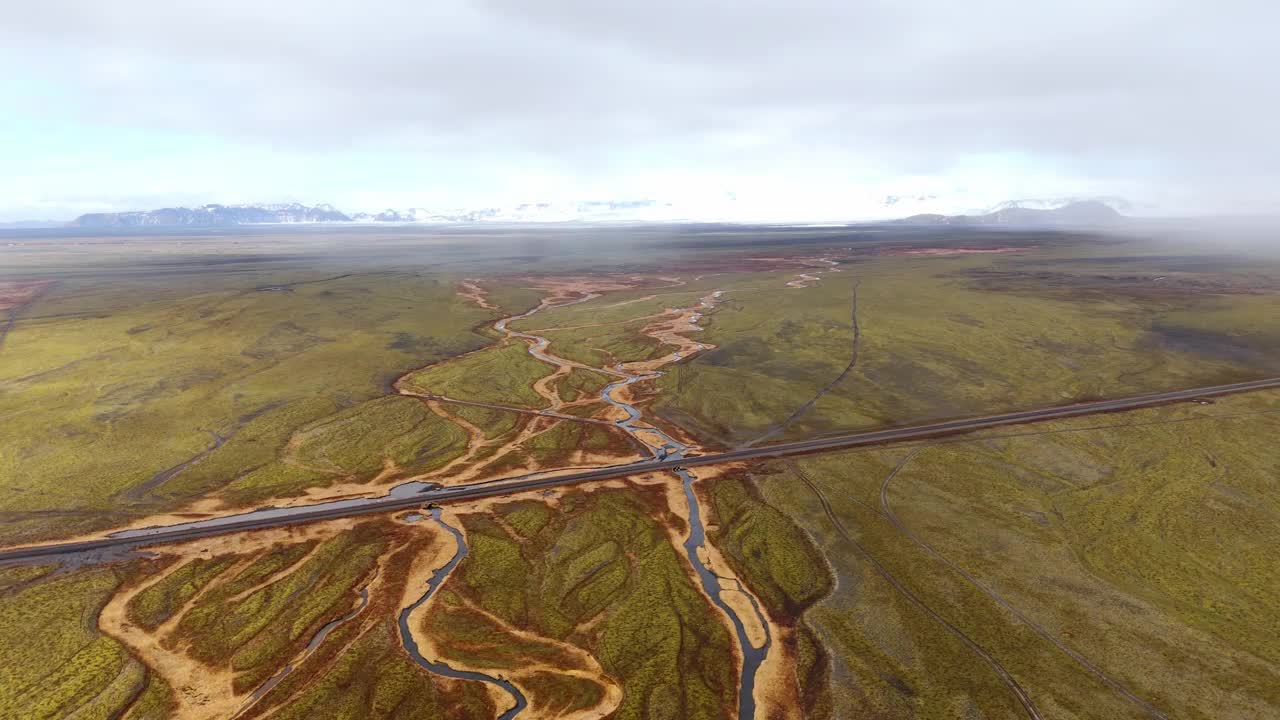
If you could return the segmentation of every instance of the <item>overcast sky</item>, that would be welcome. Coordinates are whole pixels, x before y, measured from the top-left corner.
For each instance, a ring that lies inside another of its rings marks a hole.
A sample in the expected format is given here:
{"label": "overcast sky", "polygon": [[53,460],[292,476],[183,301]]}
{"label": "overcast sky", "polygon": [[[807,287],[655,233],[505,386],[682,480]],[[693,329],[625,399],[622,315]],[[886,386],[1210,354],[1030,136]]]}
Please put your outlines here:
{"label": "overcast sky", "polygon": [[241,0],[42,0],[11,4],[0,27],[0,220],[71,217],[80,212],[214,202],[328,201],[347,211],[415,206],[437,209],[543,200],[652,198],[697,203],[732,197],[755,212],[850,219],[895,213],[883,203],[887,195],[938,197],[910,204],[911,210],[977,208],[1012,198],[1118,194],[1153,212],[1275,211],[1280,208],[1280,4],[1272,0],[830,0],[650,0],[640,3],[575,0],[369,0],[359,3]]}

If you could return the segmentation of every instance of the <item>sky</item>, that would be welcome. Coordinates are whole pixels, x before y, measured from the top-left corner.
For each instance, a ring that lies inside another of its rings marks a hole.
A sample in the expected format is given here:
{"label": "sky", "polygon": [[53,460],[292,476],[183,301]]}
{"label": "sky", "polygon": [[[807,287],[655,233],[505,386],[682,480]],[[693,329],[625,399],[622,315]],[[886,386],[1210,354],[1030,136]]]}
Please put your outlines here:
{"label": "sky", "polygon": [[1280,4],[1270,0],[830,0],[649,0],[643,3],[572,0],[371,0],[359,3],[240,0],[41,0],[8,9],[0,36],[0,221],[71,218],[80,213],[223,202],[328,202],[348,212],[413,207],[439,210],[545,201],[648,198],[742,214],[744,219],[866,219],[929,211],[972,211],[1017,198],[1125,197],[1135,214],[1280,213],[1280,41]]}

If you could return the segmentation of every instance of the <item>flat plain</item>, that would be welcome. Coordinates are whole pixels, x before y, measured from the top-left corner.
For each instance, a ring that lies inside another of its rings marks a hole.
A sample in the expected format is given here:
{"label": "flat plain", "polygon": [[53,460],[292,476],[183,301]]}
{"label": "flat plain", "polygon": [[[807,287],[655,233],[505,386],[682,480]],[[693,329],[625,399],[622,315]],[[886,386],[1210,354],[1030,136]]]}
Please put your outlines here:
{"label": "flat plain", "polygon": [[[924,442],[654,474],[460,503],[403,512],[209,537],[132,552],[0,566],[0,717],[684,718],[1003,717],[1084,718],[1257,718],[1280,714],[1280,575],[1273,560],[1280,506],[1280,391],[1012,427]],[[40,543],[231,514],[630,462],[679,448],[693,453],[1280,375],[1280,259],[1130,235],[931,228],[755,228],[715,226],[379,233],[271,232],[17,239],[0,250],[0,546]]]}

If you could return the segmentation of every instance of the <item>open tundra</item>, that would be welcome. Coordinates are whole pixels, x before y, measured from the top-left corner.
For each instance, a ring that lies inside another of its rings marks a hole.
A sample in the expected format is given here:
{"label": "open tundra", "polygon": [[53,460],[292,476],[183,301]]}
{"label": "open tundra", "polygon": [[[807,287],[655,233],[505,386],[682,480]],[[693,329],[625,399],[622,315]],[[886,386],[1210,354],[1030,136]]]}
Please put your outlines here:
{"label": "open tundra", "polygon": [[85,236],[76,244],[30,235],[0,250],[0,544],[0,717],[676,718],[1003,717],[1259,718],[1280,713],[1280,575],[1269,560],[1280,506],[1280,458],[1268,440],[1280,430],[1280,262],[1077,231],[1021,230],[970,225],[837,228],[702,226],[595,228],[227,230],[201,235]]}

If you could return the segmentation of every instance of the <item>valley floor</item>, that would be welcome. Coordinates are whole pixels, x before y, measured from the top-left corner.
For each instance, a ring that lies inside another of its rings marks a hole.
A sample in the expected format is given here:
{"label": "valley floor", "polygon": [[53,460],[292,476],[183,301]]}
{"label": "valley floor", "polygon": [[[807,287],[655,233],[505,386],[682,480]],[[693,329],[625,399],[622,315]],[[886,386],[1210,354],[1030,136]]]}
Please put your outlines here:
{"label": "valley floor", "polygon": [[[1280,515],[1280,456],[1269,441],[1280,429],[1280,391],[1268,391],[873,448],[682,469],[412,510],[149,546],[144,553],[0,566],[0,717],[686,718],[989,717],[1076,718],[1256,718],[1280,713],[1280,577],[1270,559]],[[213,518],[269,504],[282,507],[670,457],[951,418],[1280,375],[1280,268],[1145,254],[1110,244],[954,239],[896,246],[829,243],[765,252],[749,248],[690,256],[677,272],[618,267],[549,272],[263,274],[202,280],[199,287],[72,280],[58,284],[0,279],[8,325],[0,356],[0,466],[7,489],[0,537],[10,546]]]}

